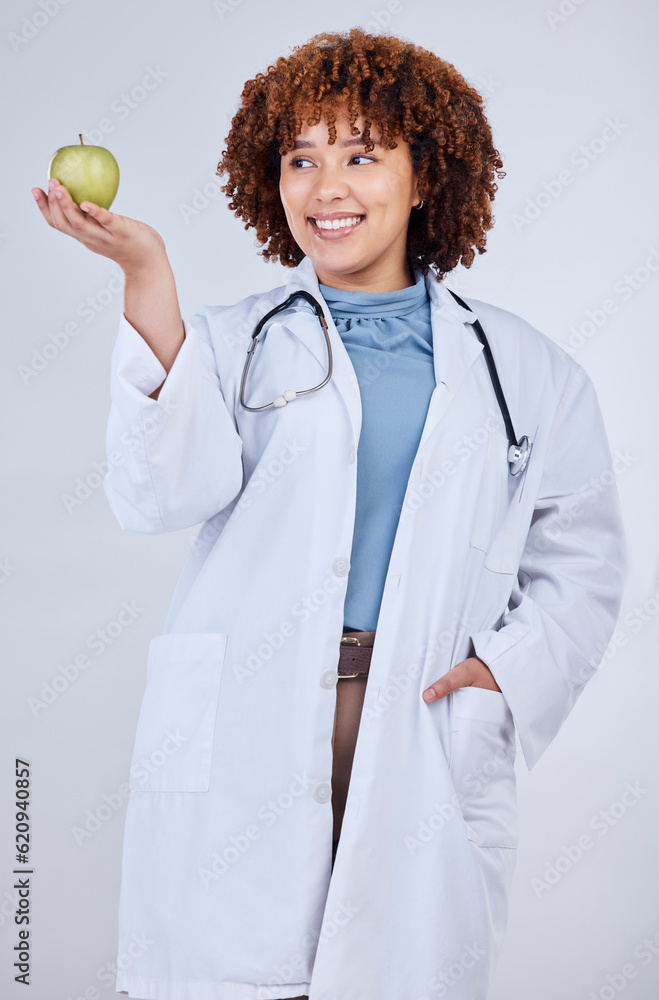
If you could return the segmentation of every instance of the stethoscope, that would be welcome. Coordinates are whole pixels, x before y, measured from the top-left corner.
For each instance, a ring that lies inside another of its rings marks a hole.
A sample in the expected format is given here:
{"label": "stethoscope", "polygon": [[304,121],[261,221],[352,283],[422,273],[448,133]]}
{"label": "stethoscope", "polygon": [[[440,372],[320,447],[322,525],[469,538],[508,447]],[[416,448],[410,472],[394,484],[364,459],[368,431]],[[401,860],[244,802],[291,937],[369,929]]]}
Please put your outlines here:
{"label": "stethoscope", "polygon": [[[523,436],[518,440],[515,432],[489,344],[479,320],[476,318],[472,324],[479,339],[483,346],[483,350],[493,388],[498,402],[503,419],[509,444],[508,455],[508,461],[510,465],[510,472],[513,477],[521,474],[528,464],[532,448],[532,443],[527,436]],[[449,289],[452,295],[465,310],[471,311],[464,301],[454,292]]]}
{"label": "stethoscope", "polygon": [[[252,342],[248,350],[241,381],[240,394],[240,402],[244,409],[250,412],[260,412],[273,407],[282,407],[297,398],[318,390],[327,384],[332,374],[333,367],[331,346],[328,327],[322,308],[315,298],[306,290],[299,290],[292,293],[286,300],[262,317],[252,335]],[[312,306],[322,327],[326,342],[328,359],[328,373],[324,380],[314,387],[304,390],[287,389],[270,403],[257,407],[248,406],[244,399],[244,390],[249,367],[258,342],[258,338],[266,323],[279,312],[288,309],[297,298],[303,298]],[[511,476],[519,476],[527,466],[532,448],[532,443],[526,435],[518,440],[515,433],[509,411],[498,375],[490,347],[479,320],[475,319],[473,326],[482,345],[486,362],[495,394],[503,419],[509,444],[508,459]],[[454,292],[450,290],[453,296],[464,309],[470,311],[465,302]]]}

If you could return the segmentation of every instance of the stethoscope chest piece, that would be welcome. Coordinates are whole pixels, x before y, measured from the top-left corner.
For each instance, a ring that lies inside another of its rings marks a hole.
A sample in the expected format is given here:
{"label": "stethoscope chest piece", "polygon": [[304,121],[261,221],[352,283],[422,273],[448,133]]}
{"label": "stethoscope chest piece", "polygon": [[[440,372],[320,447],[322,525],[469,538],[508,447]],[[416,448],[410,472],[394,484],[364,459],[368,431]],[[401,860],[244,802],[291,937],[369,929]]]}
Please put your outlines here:
{"label": "stethoscope chest piece", "polygon": [[518,443],[510,446],[508,452],[508,459],[510,466],[510,472],[512,476],[518,476],[523,472],[527,465],[531,454],[532,446],[527,436],[523,436]]}

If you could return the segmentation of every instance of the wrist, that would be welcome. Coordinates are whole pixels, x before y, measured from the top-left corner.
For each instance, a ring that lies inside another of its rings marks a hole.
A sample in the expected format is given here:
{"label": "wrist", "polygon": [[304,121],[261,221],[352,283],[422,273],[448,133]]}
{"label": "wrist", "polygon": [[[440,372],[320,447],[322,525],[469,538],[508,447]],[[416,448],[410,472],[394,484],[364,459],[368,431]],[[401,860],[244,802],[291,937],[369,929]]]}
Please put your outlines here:
{"label": "wrist", "polygon": [[169,277],[172,273],[170,262],[164,248],[159,251],[152,251],[141,259],[128,261],[124,263],[117,261],[124,272],[125,280],[135,282],[145,279],[152,280],[163,275]]}

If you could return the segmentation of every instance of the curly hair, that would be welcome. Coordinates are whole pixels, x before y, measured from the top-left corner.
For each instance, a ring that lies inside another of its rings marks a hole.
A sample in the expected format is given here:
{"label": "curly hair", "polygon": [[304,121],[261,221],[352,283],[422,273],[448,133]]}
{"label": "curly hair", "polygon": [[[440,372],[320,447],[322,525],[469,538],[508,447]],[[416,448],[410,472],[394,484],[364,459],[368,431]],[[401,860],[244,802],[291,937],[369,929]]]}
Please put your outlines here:
{"label": "curly hair", "polygon": [[426,275],[432,266],[439,280],[459,264],[470,268],[476,253],[485,253],[486,233],[494,224],[490,206],[497,188],[493,175],[506,176],[482,107],[482,98],[451,65],[426,49],[393,36],[368,34],[357,27],[346,32],[318,34],[245,83],[216,174],[228,174],[228,182],[221,187],[235,216],[245,220],[245,229],[255,228],[257,241],[265,246],[260,255],[295,268],[305,256],[291,235],[279,193],[281,157],[291,150],[306,117],[310,128],[325,118],[330,146],[336,141],[336,110],[347,105],[352,136],[361,134],[354,122],[362,115],[367,152],[375,148],[369,132],[373,123],[378,128],[380,145],[396,149],[395,135],[410,144],[410,156],[425,206],[410,213],[407,238],[408,263]]}

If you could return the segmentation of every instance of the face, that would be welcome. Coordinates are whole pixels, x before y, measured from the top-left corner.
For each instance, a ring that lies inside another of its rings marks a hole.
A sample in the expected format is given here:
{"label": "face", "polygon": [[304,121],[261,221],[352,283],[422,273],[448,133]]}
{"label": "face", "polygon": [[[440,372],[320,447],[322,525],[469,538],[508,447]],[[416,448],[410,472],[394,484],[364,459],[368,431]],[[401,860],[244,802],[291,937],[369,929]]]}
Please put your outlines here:
{"label": "face", "polygon": [[[311,128],[305,123],[293,149],[281,158],[280,196],[291,233],[297,244],[313,264],[320,283],[337,289],[382,292],[408,287],[415,282],[406,261],[406,242],[410,211],[420,200],[408,143],[396,135],[397,148],[391,150],[378,145],[379,134],[375,126],[371,126],[371,137],[376,144],[371,153],[365,153],[362,137],[364,118],[357,119],[360,136],[351,136],[347,117],[337,113],[335,143],[329,146],[327,124],[323,121]],[[332,218],[352,220],[346,228],[324,230],[315,224]]]}

